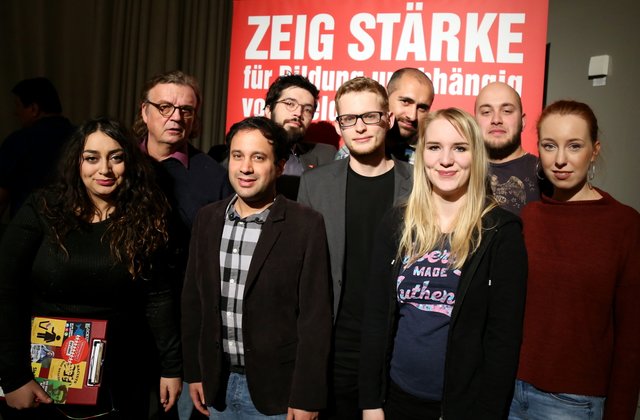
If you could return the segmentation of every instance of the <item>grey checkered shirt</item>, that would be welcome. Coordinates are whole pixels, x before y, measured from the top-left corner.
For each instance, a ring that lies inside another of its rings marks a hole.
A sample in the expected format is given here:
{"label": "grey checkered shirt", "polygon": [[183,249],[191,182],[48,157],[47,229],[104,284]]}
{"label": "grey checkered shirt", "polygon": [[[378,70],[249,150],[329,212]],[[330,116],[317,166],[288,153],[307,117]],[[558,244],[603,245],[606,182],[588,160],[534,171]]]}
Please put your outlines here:
{"label": "grey checkered shirt", "polygon": [[225,212],[226,217],[220,244],[221,295],[221,313],[223,328],[223,348],[230,360],[230,366],[244,366],[244,354],[242,330],[242,307],[245,283],[255,248],[261,233],[262,225],[268,216],[270,208],[242,219],[235,210],[234,205],[237,200],[237,194],[229,204]]}

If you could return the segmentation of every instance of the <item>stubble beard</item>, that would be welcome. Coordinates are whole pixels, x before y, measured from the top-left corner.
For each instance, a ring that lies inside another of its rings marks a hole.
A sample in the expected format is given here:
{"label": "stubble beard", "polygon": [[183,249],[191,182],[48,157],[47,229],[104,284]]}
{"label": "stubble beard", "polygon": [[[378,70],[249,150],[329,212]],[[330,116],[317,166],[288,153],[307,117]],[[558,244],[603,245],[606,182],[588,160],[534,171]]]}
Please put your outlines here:
{"label": "stubble beard", "polygon": [[516,151],[521,147],[521,130],[511,138],[511,139],[504,143],[498,145],[487,142],[485,143],[488,154],[490,160],[502,160],[508,157]]}
{"label": "stubble beard", "polygon": [[418,132],[417,127],[413,130],[402,129],[398,123],[394,126],[397,127],[397,134],[399,138],[400,142],[409,143],[407,144],[415,145],[417,142]]}

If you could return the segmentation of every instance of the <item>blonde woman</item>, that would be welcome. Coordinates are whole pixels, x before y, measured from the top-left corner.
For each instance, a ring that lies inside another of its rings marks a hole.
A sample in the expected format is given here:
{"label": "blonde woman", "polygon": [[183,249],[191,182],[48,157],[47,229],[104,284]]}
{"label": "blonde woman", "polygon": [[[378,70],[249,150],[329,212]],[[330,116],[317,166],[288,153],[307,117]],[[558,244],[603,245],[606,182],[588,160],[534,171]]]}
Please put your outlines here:
{"label": "blonde woman", "polygon": [[501,419],[507,415],[517,367],[521,338],[526,286],[527,260],[519,218],[499,208],[487,193],[486,183],[488,162],[480,131],[471,115],[459,109],[451,108],[433,112],[421,126],[414,170],[414,188],[405,206],[392,209],[379,229],[373,258],[363,326],[360,368],[360,401],[364,419]]}

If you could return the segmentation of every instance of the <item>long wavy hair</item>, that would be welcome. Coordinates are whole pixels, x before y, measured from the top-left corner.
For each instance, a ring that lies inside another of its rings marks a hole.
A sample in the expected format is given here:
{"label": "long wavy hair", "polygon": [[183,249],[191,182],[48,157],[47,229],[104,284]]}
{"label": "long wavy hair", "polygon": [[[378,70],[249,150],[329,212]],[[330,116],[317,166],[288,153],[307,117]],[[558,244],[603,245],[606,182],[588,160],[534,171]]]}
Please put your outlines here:
{"label": "long wavy hair", "polygon": [[123,150],[125,170],[122,183],[113,194],[114,210],[107,220],[108,226],[102,241],[108,241],[112,257],[119,263],[124,264],[135,279],[141,275],[152,254],[166,245],[168,238],[166,222],[169,206],[164,195],[155,183],[154,172],[151,165],[142,153],[132,135],[119,122],[102,117],[87,121],[78,128],[67,142],[59,164],[57,181],[39,195],[44,215],[50,222],[53,232],[53,241],[68,257],[68,252],[64,245],[64,239],[71,231],[85,229],[91,222],[97,211],[81,178],[80,171],[83,150],[88,136],[96,132],[100,132],[116,141]]}
{"label": "long wavy hair", "polygon": [[[495,201],[487,196],[488,158],[480,130],[472,116],[464,111],[456,108],[449,108],[432,112],[420,125],[413,176],[414,180],[413,188],[405,206],[403,228],[401,234],[398,258],[410,257],[407,264],[411,264],[428,252],[448,241],[451,247],[450,265],[454,268],[461,268],[469,256],[477,249],[482,237],[482,216],[496,205]],[[424,157],[427,129],[432,122],[439,119],[443,119],[451,123],[461,136],[469,142],[472,156],[472,163],[465,201],[455,217],[453,224],[454,228],[451,232],[445,233],[441,232],[432,195],[433,191],[432,184],[426,175]]]}

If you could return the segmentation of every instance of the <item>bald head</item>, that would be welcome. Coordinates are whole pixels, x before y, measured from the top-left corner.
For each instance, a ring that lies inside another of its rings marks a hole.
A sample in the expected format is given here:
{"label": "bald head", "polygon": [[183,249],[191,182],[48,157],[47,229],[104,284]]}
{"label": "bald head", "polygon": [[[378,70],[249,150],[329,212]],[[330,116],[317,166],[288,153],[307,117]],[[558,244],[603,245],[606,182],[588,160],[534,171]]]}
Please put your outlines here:
{"label": "bald head", "polygon": [[488,84],[480,90],[475,102],[475,109],[477,114],[479,104],[487,100],[487,97],[491,98],[492,97],[498,96],[517,105],[518,109],[522,112],[522,104],[520,96],[516,90],[508,84],[501,82],[493,82]]}
{"label": "bald head", "polygon": [[387,90],[389,97],[389,110],[394,114],[398,131],[401,137],[410,142],[415,142],[417,135],[419,122],[425,118],[431,108],[434,98],[434,90],[432,82],[423,72],[415,68],[403,68],[394,72],[387,85]]}
{"label": "bald head", "polygon": [[521,99],[518,93],[509,85],[499,82],[487,84],[479,93],[475,103],[475,118],[481,129],[490,160],[494,162],[505,162],[520,156],[523,152],[521,145],[521,134],[525,124],[525,116],[523,112]]}

